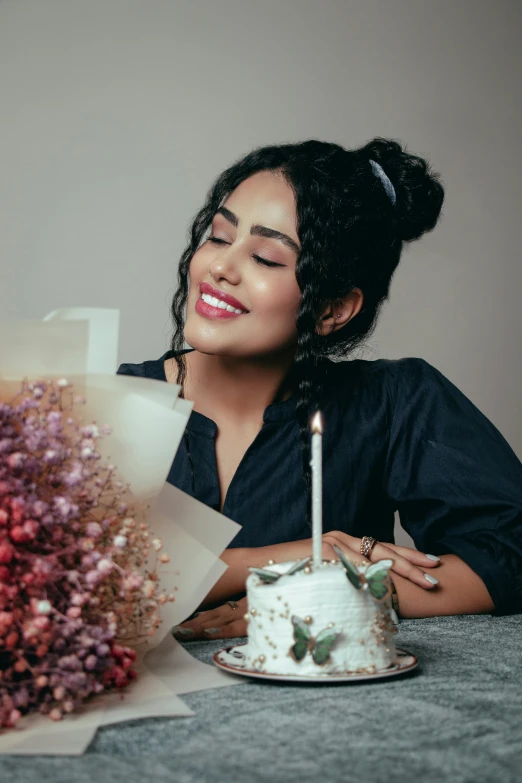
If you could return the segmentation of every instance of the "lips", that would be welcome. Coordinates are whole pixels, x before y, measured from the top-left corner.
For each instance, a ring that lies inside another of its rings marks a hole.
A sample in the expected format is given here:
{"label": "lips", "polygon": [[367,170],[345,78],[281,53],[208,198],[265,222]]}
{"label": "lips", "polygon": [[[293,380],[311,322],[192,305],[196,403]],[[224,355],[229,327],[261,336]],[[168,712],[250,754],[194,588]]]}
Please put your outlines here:
{"label": "lips", "polygon": [[250,312],[248,310],[241,302],[231,295],[219,289],[214,288],[213,286],[206,282],[202,282],[199,287],[201,293],[207,294],[223,301],[235,308],[240,309],[246,312]]}

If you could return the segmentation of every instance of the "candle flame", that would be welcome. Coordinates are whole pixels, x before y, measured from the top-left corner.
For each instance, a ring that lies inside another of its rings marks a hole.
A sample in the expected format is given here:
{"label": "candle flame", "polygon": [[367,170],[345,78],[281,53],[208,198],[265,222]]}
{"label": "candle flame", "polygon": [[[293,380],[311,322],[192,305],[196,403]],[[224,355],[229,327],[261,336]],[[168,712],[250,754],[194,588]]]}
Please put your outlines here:
{"label": "candle flame", "polygon": [[311,427],[312,433],[323,433],[322,419],[320,411],[317,411],[312,419],[311,423]]}

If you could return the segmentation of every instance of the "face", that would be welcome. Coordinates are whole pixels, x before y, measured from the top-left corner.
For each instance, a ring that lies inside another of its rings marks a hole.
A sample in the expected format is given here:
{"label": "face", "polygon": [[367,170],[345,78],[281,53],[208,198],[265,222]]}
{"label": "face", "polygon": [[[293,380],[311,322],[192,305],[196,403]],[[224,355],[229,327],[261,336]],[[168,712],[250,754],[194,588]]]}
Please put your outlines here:
{"label": "face", "polygon": [[[301,293],[295,277],[295,271],[300,245],[296,229],[296,211],[293,191],[280,175],[269,172],[259,172],[242,182],[229,196],[223,205],[225,214],[219,212],[214,216],[209,236],[193,256],[189,269],[190,283],[184,336],[189,345],[201,352],[239,358],[267,358],[271,355],[292,353],[297,343],[296,317]],[[202,298],[202,291],[206,297],[215,296],[214,302],[206,303]],[[240,314],[230,311],[231,307],[242,310]],[[233,298],[231,305],[227,303],[227,295]]]}

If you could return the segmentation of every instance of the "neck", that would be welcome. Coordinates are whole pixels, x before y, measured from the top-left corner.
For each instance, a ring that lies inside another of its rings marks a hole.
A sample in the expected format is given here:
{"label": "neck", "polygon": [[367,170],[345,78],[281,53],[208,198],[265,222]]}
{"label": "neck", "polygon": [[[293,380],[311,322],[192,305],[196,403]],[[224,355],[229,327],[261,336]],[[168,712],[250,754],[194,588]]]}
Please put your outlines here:
{"label": "neck", "polygon": [[184,386],[184,397],[195,402],[194,409],[214,419],[224,417],[241,422],[259,418],[270,403],[287,400],[294,392],[292,385],[292,368],[295,354],[286,354],[275,357],[248,359],[205,354],[195,350],[185,354],[187,374]]}

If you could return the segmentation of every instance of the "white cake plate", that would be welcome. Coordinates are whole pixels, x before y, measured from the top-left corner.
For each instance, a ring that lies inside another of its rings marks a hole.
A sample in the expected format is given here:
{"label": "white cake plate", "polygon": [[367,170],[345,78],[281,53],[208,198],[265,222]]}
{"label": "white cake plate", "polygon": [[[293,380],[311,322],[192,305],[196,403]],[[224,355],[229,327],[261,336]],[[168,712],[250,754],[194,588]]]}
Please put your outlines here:
{"label": "white cake plate", "polygon": [[386,678],[401,675],[414,669],[418,666],[418,660],[416,656],[405,650],[397,648],[397,663],[389,668],[371,673],[343,673],[327,674],[319,676],[274,674],[249,668],[246,663],[246,657],[248,642],[239,645],[226,648],[217,652],[212,659],[221,670],[242,676],[288,682],[305,682],[309,684],[342,683]]}

